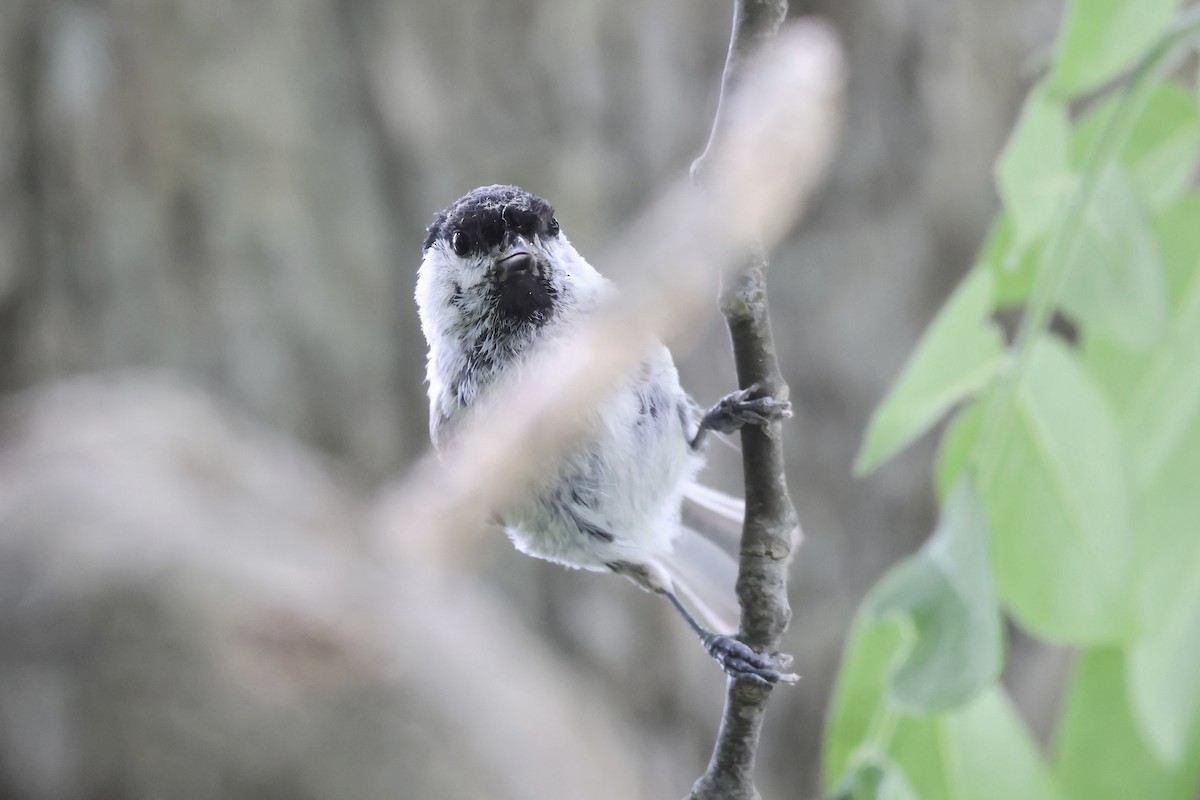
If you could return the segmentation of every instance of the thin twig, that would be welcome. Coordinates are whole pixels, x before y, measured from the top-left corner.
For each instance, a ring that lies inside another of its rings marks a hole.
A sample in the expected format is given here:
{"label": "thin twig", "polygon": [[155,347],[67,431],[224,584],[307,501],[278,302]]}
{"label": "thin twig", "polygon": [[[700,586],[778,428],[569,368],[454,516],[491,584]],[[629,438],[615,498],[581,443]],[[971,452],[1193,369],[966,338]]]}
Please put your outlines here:
{"label": "thin twig", "polygon": [[[800,539],[797,516],[787,491],[780,422],[763,427],[749,425],[741,430],[746,506],[737,588],[742,610],[740,639],[764,652],[775,652],[791,617],[787,594],[787,573],[792,554]],[[786,400],[788,389],[779,370],[769,319],[765,274],[768,265],[765,248],[760,245],[721,295],[721,307],[730,333],[740,388],[756,385],[775,398]],[[760,796],[753,782],[754,761],[771,687],[730,680],[722,722],[707,769],[692,789],[691,800],[757,800]],[[774,37],[787,11],[787,0],[736,0],[732,35],[723,76],[720,100],[706,151],[691,167],[696,180],[708,180],[711,155],[730,136],[731,116],[729,97],[741,83],[748,59]]]}

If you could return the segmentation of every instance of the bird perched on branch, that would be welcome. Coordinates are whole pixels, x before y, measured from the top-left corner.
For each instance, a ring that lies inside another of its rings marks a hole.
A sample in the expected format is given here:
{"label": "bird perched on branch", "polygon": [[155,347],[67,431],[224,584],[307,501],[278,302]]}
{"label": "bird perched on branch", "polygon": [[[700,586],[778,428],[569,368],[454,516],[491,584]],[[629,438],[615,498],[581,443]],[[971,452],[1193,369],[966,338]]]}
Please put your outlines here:
{"label": "bird perched on branch", "polygon": [[[782,653],[760,654],[733,637],[740,614],[734,587],[744,504],[692,480],[704,461],[702,447],[708,431],[725,432],[790,416],[790,404],[746,390],[730,394],[703,414],[681,387],[670,352],[660,343],[648,351],[637,370],[600,404],[595,428],[548,472],[550,477],[502,510],[502,520],[515,546],[527,554],[572,567],[622,574],[644,589],[664,596],[680,613],[724,670],[732,677],[766,684],[795,678],[781,673],[791,660]],[[415,293],[423,330],[429,346],[427,369],[431,435],[436,446],[445,445],[463,414],[484,398],[496,379],[519,367],[539,341],[565,335],[611,291],[611,284],[583,259],[564,235],[552,208],[545,200],[515,186],[495,185],[475,189],[440,212],[428,229]]]}

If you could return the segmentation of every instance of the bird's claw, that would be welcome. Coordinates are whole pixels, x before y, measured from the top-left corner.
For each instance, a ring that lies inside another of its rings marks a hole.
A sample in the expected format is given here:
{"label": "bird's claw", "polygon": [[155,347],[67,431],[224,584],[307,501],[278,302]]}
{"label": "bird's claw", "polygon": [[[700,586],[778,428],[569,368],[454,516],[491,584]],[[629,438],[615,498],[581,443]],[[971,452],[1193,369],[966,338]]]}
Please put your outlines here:
{"label": "bird's claw", "polygon": [[705,413],[701,423],[701,427],[723,433],[732,433],[747,424],[765,425],[771,422],[789,418],[793,415],[791,403],[768,396],[753,396],[761,390],[756,384],[727,395]]}
{"label": "bird's claw", "polygon": [[771,685],[781,682],[790,684],[799,680],[799,675],[781,672],[792,664],[792,656],[783,653],[761,654],[732,636],[712,634],[703,638],[704,647],[711,657],[715,659],[726,674],[736,680],[745,680],[763,685]]}

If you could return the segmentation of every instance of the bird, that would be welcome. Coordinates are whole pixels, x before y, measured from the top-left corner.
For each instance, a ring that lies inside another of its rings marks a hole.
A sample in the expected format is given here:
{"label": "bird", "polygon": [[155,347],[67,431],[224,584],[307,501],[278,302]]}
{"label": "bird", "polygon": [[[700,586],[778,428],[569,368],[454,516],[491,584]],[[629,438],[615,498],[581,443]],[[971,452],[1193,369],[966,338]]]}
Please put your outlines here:
{"label": "bird", "polygon": [[[731,393],[705,411],[683,390],[669,349],[655,341],[632,372],[600,403],[596,417],[602,421],[553,465],[545,465],[547,477],[498,513],[509,537],[520,552],[572,568],[614,573],[668,600],[729,677],[764,685],[796,679],[785,671],[792,659],[784,653],[760,653],[735,637],[740,613],[735,587],[744,503],[696,481],[709,432],[729,433],[747,424],[762,425],[792,416],[789,402],[761,394],[755,386]],[[594,269],[570,243],[548,201],[519,187],[499,184],[475,188],[439,212],[426,230],[414,294],[427,347],[426,381],[430,408],[430,433],[435,449],[444,449],[470,410],[484,401],[498,380],[523,365],[540,344],[565,337],[615,291],[611,282]]]}

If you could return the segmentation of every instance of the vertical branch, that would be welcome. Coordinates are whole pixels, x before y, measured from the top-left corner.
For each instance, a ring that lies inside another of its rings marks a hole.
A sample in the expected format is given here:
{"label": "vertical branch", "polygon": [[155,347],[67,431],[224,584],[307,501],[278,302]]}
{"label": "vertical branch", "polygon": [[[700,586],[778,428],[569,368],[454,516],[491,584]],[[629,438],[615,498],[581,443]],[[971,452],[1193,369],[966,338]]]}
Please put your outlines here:
{"label": "vertical branch", "polygon": [[[747,426],[741,430],[746,506],[737,590],[742,609],[741,638],[755,649],[775,651],[792,615],[787,600],[787,572],[798,531],[797,516],[787,492],[780,423],[774,422],[765,427]],[[788,390],[779,369],[769,319],[765,275],[768,264],[764,250],[759,246],[722,294],[721,305],[730,333],[740,388],[756,385],[775,398],[786,399]],[[756,800],[760,797],[753,783],[754,760],[771,687],[730,680],[722,721],[709,765],[692,789],[692,800]],[[692,166],[693,178],[702,179],[709,154],[720,145],[730,124],[729,97],[740,81],[746,59],[776,33],[787,11],[787,0],[736,0],[733,27],[715,119],[706,150]]]}

